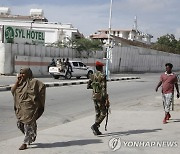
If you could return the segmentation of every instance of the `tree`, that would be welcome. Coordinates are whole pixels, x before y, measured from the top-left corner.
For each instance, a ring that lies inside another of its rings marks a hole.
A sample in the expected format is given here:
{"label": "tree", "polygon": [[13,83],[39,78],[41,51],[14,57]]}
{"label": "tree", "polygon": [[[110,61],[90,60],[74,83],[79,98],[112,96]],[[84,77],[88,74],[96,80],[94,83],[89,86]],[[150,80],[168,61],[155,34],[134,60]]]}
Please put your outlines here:
{"label": "tree", "polygon": [[84,51],[86,51],[87,55],[88,56],[89,56],[91,52],[99,50],[102,50],[103,48],[103,44],[98,40],[92,40],[84,38],[80,38],[82,39],[77,39],[75,42],[76,46],[75,44],[75,49],[80,53]]}
{"label": "tree", "polygon": [[180,38],[177,42],[176,46],[177,52],[178,50],[180,54]]}
{"label": "tree", "polygon": [[180,54],[180,42],[179,40],[178,42],[173,34],[168,34],[164,35],[159,38],[158,39],[156,43],[152,45],[152,48],[158,50],[164,51],[165,52],[176,53]]}
{"label": "tree", "polygon": [[170,46],[168,47],[176,48],[177,40],[176,40],[174,35],[172,34],[169,35],[168,33],[167,35],[165,35],[159,38],[158,39],[157,43],[163,45]]}
{"label": "tree", "polygon": [[85,51],[87,54],[87,56],[89,56],[91,52],[101,50],[103,49],[103,43],[101,41],[97,40],[92,40],[84,38],[76,39],[72,39],[68,38],[68,41],[59,41],[52,44],[50,45],[53,46],[54,46],[62,48],[69,48],[76,49],[79,53],[81,56],[81,53]]}

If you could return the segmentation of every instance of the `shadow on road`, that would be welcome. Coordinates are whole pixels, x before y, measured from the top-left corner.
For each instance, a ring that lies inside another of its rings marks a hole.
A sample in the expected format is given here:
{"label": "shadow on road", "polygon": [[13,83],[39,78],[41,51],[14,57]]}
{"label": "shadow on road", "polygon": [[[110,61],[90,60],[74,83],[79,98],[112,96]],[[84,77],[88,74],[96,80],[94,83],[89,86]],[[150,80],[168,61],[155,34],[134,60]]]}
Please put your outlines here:
{"label": "shadow on road", "polygon": [[170,122],[175,123],[173,122],[177,123],[175,122],[180,122],[180,119],[170,119]]}
{"label": "shadow on road", "polygon": [[102,137],[109,136],[113,136],[117,135],[121,136],[125,136],[133,134],[141,134],[146,133],[157,132],[163,129],[158,128],[160,129],[148,129],[134,130],[130,130],[122,132],[118,132],[106,133],[100,136]]}
{"label": "shadow on road", "polygon": [[35,143],[31,145],[37,145],[34,147],[30,147],[33,148],[48,148],[63,147],[72,146],[79,145],[81,146],[91,144],[103,143],[102,140],[98,139],[87,139],[83,140],[74,140],[65,142],[61,142],[47,143]]}

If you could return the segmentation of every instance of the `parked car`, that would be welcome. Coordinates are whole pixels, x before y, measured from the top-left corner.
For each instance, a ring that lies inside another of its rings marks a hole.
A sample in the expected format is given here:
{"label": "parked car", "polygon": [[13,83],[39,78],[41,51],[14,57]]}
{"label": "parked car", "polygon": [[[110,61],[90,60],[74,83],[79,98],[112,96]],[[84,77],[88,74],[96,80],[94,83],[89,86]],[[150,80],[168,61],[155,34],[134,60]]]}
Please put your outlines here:
{"label": "parked car", "polygon": [[51,74],[54,78],[55,79],[59,79],[57,78],[63,77],[67,79],[71,79],[71,77],[76,77],[78,79],[82,77],[83,76],[87,76],[85,77],[90,78],[91,74],[93,74],[94,71],[92,67],[88,66],[86,66],[83,62],[79,61],[69,61],[70,64],[72,68],[72,73],[70,68],[69,70],[67,67],[67,65],[64,70],[60,70],[60,68],[56,66],[50,66],[49,69],[49,74]]}

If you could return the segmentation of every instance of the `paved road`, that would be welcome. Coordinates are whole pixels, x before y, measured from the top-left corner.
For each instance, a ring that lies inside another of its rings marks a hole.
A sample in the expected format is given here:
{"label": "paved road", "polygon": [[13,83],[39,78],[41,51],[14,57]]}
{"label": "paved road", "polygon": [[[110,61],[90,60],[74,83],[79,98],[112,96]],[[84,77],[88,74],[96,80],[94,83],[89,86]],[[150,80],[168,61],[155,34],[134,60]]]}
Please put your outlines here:
{"label": "paved road", "polygon": [[[86,90],[86,85],[78,85],[74,86],[70,86],[51,88],[47,88],[46,110],[42,118],[38,121],[40,130],[48,128],[80,118],[84,117],[91,114],[94,114],[94,110],[91,98],[91,90]],[[141,74],[141,79],[128,81],[108,82],[108,90],[110,95],[110,99],[112,103],[112,110],[118,108],[122,110],[137,110],[141,109],[146,110],[157,110],[161,109],[161,100],[160,93],[155,93],[154,89],[159,79],[159,74]],[[13,100],[10,92],[8,91],[6,92],[0,92],[0,98],[1,102],[0,105],[0,111],[1,115],[0,120],[0,141],[6,139],[18,136],[20,133],[16,127],[16,120],[13,109]],[[148,101],[150,99],[154,99],[157,101],[154,105],[153,103]]]}
{"label": "paved road", "polygon": [[[63,78],[55,79],[50,76],[50,75],[46,75],[48,76],[35,77],[44,82],[61,82],[76,81],[87,80],[87,78],[86,77],[82,77],[79,79],[78,80],[74,77],[71,78],[71,80],[68,80]],[[7,86],[5,85],[10,85],[14,84],[16,80],[16,76],[8,76],[0,75],[0,87]],[[139,76],[139,74],[113,74],[109,77],[114,78],[114,77],[117,78],[123,77],[134,76]]]}
{"label": "paved road", "polygon": [[[7,76],[1,75],[0,78],[0,87],[8,85],[14,84],[16,80],[16,76]],[[70,79],[72,80],[65,80],[64,78],[56,79],[55,79],[50,76],[47,76],[43,77],[35,77],[44,82],[60,82],[69,81],[73,80],[71,81],[75,81],[78,79],[74,78]],[[82,78],[79,80],[85,80],[88,78]]]}
{"label": "paved road", "polygon": [[[93,135],[90,127],[94,120],[94,111],[92,102],[90,99],[91,91],[86,89],[85,85],[68,86],[64,87],[48,88],[47,93],[46,111],[43,116],[38,122],[40,131],[38,131],[38,137],[35,143],[30,146],[28,150],[23,152],[28,154],[41,153],[102,153],[135,153],[150,154],[154,153],[161,154],[167,154],[171,153],[175,154],[179,154],[180,137],[176,134],[179,134],[179,123],[180,99],[175,99],[175,111],[171,113],[172,117],[168,122],[168,124],[162,124],[162,121],[164,114],[162,107],[162,103],[160,91],[157,94],[154,89],[159,79],[159,74],[146,74],[138,75],[142,78],[139,80],[130,80],[114,82],[108,82],[108,90],[110,94],[111,105],[112,113],[109,118],[108,129],[107,133],[104,130],[103,123],[100,129],[104,134],[101,138]],[[8,92],[0,92],[0,99],[5,101],[0,101],[0,111],[1,115],[0,122],[0,153],[8,154],[11,153],[22,153],[17,149],[23,139],[22,134],[17,129],[15,125],[15,118],[12,107],[12,101]],[[108,146],[112,137],[121,138],[121,147],[115,151]],[[132,143],[140,141],[150,143],[155,142],[155,146],[143,146],[137,147],[137,144],[132,147]],[[123,143],[128,142],[128,147]],[[8,138],[12,138],[9,140],[4,140]]]}
{"label": "paved road", "polygon": [[[39,130],[48,128],[80,118],[84,117],[91,114],[94,114],[94,110],[91,98],[91,90],[87,90],[85,85],[77,85],[73,86],[69,86],[52,88],[47,88],[46,109],[44,114],[42,118],[38,121],[39,125]],[[159,73],[157,74],[143,74],[139,75],[142,79],[125,81],[109,82],[108,85],[108,90],[110,95],[110,99],[112,103],[111,109],[130,110],[161,110],[162,106],[160,92],[158,93],[155,92],[154,89],[159,79]],[[0,141],[6,139],[18,136],[20,134],[16,127],[16,120],[13,109],[13,99],[10,92],[9,91],[5,92],[0,92],[0,111],[1,115],[0,120]],[[43,80],[48,80],[47,78]]]}

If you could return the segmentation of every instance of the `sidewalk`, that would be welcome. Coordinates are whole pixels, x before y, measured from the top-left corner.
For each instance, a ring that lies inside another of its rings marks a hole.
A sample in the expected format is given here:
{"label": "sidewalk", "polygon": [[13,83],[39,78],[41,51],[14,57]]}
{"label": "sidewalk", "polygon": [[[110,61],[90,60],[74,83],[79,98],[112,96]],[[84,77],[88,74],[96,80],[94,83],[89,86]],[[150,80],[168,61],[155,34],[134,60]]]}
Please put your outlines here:
{"label": "sidewalk", "polygon": [[[179,130],[180,116],[178,111],[172,112],[172,119],[166,124],[162,124],[162,120],[164,115],[164,111],[127,111],[113,110],[109,117],[108,130],[106,133],[104,130],[104,123],[102,124],[100,130],[105,134],[100,137],[94,136],[90,128],[94,121],[94,115],[80,119],[64,124],[48,129],[42,131],[38,131],[37,141],[34,144],[30,145],[28,149],[23,151],[19,151],[18,149],[22,142],[25,137],[22,136],[4,141],[0,142],[0,154],[17,154],[21,153],[28,154],[57,154],[61,153],[66,154],[79,154],[118,153],[128,154],[132,153],[139,154],[168,154],[172,153],[174,154],[178,154],[180,150],[180,128]],[[109,140],[113,138],[113,137],[120,138],[120,142],[115,147],[116,151],[112,151],[114,150],[109,147]],[[143,146],[139,147],[133,142],[147,142]]]}

